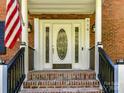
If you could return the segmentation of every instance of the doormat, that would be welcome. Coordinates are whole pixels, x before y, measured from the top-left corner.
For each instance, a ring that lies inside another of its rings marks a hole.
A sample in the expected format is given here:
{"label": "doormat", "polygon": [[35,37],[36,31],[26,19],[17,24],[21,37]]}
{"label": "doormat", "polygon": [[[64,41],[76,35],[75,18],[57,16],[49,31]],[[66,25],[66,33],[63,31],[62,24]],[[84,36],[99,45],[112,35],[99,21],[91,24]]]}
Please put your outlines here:
{"label": "doormat", "polygon": [[53,64],[53,69],[72,69],[72,64]]}

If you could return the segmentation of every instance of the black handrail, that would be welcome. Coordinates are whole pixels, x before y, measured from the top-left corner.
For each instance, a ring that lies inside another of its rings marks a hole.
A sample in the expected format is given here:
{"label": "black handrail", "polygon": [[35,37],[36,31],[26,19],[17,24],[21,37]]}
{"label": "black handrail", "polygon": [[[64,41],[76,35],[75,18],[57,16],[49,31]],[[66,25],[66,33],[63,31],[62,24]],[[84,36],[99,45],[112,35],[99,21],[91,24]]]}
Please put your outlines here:
{"label": "black handrail", "polygon": [[24,53],[25,49],[23,48],[21,48],[18,52],[12,59],[7,66],[8,67],[7,74],[8,75],[7,79],[8,77],[7,82],[7,93],[18,93],[19,90],[25,78],[24,67]]}
{"label": "black handrail", "polygon": [[35,51],[35,49],[29,46],[28,45],[29,49],[30,49],[34,51]]}
{"label": "black handrail", "polygon": [[95,48],[95,46],[92,46],[92,48],[91,46],[89,50],[91,50]]}
{"label": "black handrail", "polygon": [[32,70],[34,70],[34,53],[35,49],[33,49],[33,48],[29,46],[28,49],[29,47],[28,51],[29,49],[28,53],[29,61],[29,71]]}
{"label": "black handrail", "polygon": [[110,58],[105,52],[102,48],[97,49],[99,50],[99,72],[98,76],[101,83],[103,87],[104,92],[107,93],[114,93],[114,72],[115,68],[114,70],[114,65],[111,59]]}
{"label": "black handrail", "polygon": [[90,51],[90,69],[94,70],[95,68],[95,46],[94,46],[89,49]]}

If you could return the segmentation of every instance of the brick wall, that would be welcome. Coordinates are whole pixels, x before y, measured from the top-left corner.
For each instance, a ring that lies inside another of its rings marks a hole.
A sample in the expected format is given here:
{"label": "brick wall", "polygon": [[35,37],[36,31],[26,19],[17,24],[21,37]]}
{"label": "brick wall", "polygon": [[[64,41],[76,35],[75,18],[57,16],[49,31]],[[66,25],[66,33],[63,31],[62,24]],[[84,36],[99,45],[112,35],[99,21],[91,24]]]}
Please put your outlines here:
{"label": "brick wall", "polygon": [[123,52],[124,48],[124,7],[123,3],[124,5],[124,0],[105,0],[103,6],[103,43],[105,50],[113,60],[114,62],[116,59],[120,59],[123,58],[124,60],[124,50]]}
{"label": "brick wall", "polygon": [[90,29],[90,47],[96,46],[95,45],[95,33],[92,27],[94,25],[95,21],[95,14],[93,14],[90,20],[90,26],[91,24]]}
{"label": "brick wall", "polygon": [[5,7],[6,3],[6,0],[0,0],[0,20],[5,20],[5,16],[6,12],[5,13],[6,5]]}
{"label": "brick wall", "polygon": [[28,34],[29,46],[33,48],[34,48],[34,20],[33,19],[29,14],[28,18],[30,23],[32,27],[30,34],[29,32]]}

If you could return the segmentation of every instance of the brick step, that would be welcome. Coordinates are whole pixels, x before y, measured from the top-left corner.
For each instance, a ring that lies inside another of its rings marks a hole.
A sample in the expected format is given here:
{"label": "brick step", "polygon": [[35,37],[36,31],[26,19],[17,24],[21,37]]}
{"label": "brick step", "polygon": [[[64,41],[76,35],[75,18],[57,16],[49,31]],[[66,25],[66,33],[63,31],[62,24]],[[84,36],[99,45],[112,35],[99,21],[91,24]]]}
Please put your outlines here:
{"label": "brick step", "polygon": [[96,87],[94,88],[99,87],[99,81],[95,80],[39,80],[41,81],[35,80],[36,81],[32,80],[34,81],[26,81],[23,83],[23,87],[26,88],[80,88],[89,87],[91,88]]}
{"label": "brick step", "polygon": [[65,79],[74,80],[83,80],[81,79],[85,80],[94,79],[96,78],[96,75],[94,71],[90,70],[84,70],[86,71],[82,70],[46,70],[42,71],[32,71],[28,73],[28,80],[67,80]]}
{"label": "brick step", "polygon": [[20,92],[21,93],[102,93],[102,91],[98,88],[43,88],[41,89],[25,89]]}

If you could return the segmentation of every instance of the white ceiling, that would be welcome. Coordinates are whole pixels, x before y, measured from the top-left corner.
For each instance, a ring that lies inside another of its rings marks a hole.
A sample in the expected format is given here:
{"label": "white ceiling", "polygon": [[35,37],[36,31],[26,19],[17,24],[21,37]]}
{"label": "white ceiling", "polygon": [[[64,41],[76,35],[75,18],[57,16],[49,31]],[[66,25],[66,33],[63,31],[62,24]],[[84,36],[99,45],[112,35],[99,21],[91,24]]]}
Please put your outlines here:
{"label": "white ceiling", "polygon": [[30,13],[33,14],[90,14],[94,13],[95,9],[95,0],[28,0],[28,8]]}

